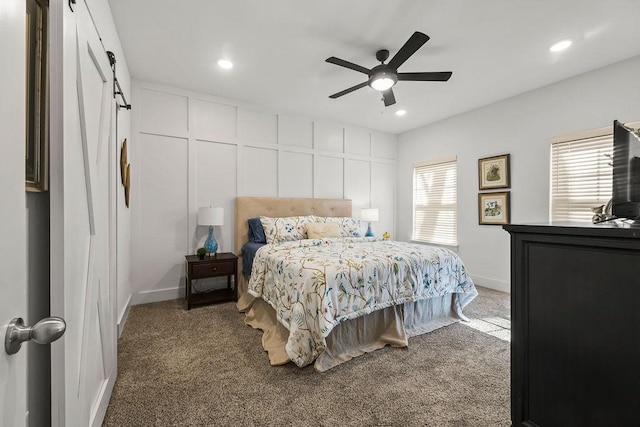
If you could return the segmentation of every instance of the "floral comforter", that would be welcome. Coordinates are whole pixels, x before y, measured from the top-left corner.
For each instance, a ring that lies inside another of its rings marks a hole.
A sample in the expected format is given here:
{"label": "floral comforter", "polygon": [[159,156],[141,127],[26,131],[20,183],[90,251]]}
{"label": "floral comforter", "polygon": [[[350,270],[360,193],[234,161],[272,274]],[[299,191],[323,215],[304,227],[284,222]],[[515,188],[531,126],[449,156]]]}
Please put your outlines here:
{"label": "floral comforter", "polygon": [[390,306],[444,295],[448,293],[478,293],[460,258],[449,249],[371,238],[326,238],[294,241],[277,244],[268,244],[257,251],[248,287],[249,293],[266,301],[276,310],[277,318],[290,332],[286,350],[290,359],[299,366],[304,366],[314,361],[326,347],[326,337],[337,324]]}

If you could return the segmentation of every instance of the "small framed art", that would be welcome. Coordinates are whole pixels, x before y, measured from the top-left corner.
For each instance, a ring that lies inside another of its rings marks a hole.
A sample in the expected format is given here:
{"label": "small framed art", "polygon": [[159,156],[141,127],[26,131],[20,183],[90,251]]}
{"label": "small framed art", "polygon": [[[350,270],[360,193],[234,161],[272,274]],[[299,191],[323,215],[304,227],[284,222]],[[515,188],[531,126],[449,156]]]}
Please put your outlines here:
{"label": "small framed art", "polygon": [[478,203],[479,225],[502,225],[510,223],[510,192],[493,192],[489,193],[478,193]]}
{"label": "small framed art", "polygon": [[483,158],[478,160],[479,188],[481,190],[505,188],[510,188],[510,155],[508,154],[498,156]]}

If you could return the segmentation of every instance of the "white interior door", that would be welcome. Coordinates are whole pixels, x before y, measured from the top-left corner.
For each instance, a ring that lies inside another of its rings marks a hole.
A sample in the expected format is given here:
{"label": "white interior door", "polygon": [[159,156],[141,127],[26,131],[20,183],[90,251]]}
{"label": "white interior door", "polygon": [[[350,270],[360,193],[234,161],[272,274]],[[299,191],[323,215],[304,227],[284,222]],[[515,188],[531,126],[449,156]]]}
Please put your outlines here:
{"label": "white interior door", "polygon": [[62,128],[52,145],[51,184],[51,314],[65,318],[68,325],[63,346],[52,347],[52,425],[69,427],[101,425],[116,377],[116,303],[114,281],[110,276],[110,241],[109,168],[112,139],[113,81],[109,62],[84,0],[78,0],[72,12],[63,1],[63,31],[61,111]]}
{"label": "white interior door", "polygon": [[[3,344],[7,325],[15,317],[27,318],[26,247],[25,172],[25,77],[26,70],[25,41],[25,3],[20,0],[0,0],[0,51],[2,55],[0,70],[0,144],[2,151],[0,158],[0,269],[0,335]],[[24,350],[12,355],[6,353],[3,345],[0,351],[0,426],[24,426],[26,421],[27,356]]]}

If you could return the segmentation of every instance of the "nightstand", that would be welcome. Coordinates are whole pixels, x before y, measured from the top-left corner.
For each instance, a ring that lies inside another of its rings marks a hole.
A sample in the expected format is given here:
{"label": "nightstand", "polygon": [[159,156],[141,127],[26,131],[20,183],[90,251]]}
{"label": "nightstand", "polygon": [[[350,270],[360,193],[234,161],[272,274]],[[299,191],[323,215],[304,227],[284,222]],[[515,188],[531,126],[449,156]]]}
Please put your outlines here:
{"label": "nightstand", "polygon": [[[197,255],[186,255],[186,291],[185,295],[186,309],[188,310],[195,305],[237,300],[237,261],[238,257],[232,253],[216,253],[215,255],[207,256],[201,261]],[[221,276],[227,276],[227,288],[213,290],[202,293],[192,293],[192,281],[198,279],[211,278]],[[233,289],[231,286],[231,276],[233,276]]]}

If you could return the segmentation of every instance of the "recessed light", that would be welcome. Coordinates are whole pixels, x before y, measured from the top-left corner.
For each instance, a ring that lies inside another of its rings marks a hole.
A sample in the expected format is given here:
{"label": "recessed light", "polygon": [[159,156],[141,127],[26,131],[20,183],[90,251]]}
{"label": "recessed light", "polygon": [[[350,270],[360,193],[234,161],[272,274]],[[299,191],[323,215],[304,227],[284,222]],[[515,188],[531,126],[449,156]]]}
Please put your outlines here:
{"label": "recessed light", "polygon": [[558,42],[557,42],[548,49],[552,52],[558,52],[566,49],[571,46],[572,42],[571,40],[565,40]]}
{"label": "recessed light", "polygon": [[406,110],[400,109],[402,110],[398,110],[394,113],[398,116],[404,116],[407,112]]}
{"label": "recessed light", "polygon": [[219,67],[225,69],[229,69],[233,68],[233,63],[230,61],[226,59],[219,59],[217,63]]}

